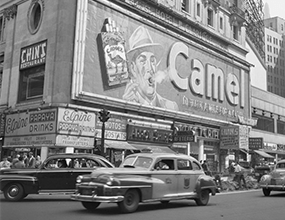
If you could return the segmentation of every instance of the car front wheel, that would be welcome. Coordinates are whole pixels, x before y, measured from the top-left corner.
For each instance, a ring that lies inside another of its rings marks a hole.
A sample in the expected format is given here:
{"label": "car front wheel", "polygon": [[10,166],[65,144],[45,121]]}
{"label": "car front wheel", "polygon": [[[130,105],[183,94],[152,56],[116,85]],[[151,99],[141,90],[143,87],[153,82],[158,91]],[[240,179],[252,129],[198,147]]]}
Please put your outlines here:
{"label": "car front wheel", "polygon": [[271,190],[269,189],[264,188],[262,189],[263,191],[264,196],[270,196]]}
{"label": "car front wheel", "polygon": [[10,184],[5,188],[4,192],[4,196],[6,200],[13,201],[18,201],[24,198],[27,194],[25,194],[24,190],[21,184],[16,183],[12,183]]}
{"label": "car front wheel", "polygon": [[100,204],[99,202],[82,202],[83,207],[87,209],[88,210],[92,211],[96,209]]}
{"label": "car front wheel", "polygon": [[137,190],[132,189],[127,191],[124,197],[124,200],[118,203],[118,205],[121,211],[125,213],[130,213],[136,211],[138,207],[140,198],[139,199],[139,194]]}
{"label": "car front wheel", "polygon": [[208,204],[210,196],[209,194],[209,190],[202,190],[199,195],[199,198],[195,199],[196,204],[200,206],[206,206]]}

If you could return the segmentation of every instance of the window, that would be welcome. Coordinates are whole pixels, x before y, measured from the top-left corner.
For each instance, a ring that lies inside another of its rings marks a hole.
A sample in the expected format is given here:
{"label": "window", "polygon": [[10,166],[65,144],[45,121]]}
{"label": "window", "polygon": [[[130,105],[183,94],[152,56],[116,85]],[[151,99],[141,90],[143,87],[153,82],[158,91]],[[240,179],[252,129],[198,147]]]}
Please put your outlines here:
{"label": "window", "polygon": [[0,56],[0,98],[1,96],[2,86],[3,72],[4,58],[4,56]]}
{"label": "window", "polygon": [[0,16],[0,42],[4,42],[5,40],[4,36],[5,24],[5,20],[3,16]]}
{"label": "window", "polygon": [[207,21],[208,19],[208,25],[213,26],[213,10],[209,9],[208,10],[208,16]]}
{"label": "window", "polygon": [[199,16],[200,18],[201,14],[201,7],[200,3],[197,3],[197,16]]}
{"label": "window", "polygon": [[183,159],[179,159],[177,162],[178,171],[179,170],[192,170],[192,166],[190,161],[188,160]]}
{"label": "window", "polygon": [[185,0],[181,0],[181,10],[187,12],[188,12],[187,7],[187,1]]}
{"label": "window", "polygon": [[159,160],[159,161],[155,163],[154,168],[156,170],[174,170],[174,160],[170,159],[163,159]]}
{"label": "window", "polygon": [[258,118],[257,125],[253,127],[256,129],[270,132],[274,132],[274,120],[275,119],[264,116],[256,114],[252,114],[253,119],[254,118]]}
{"label": "window", "polygon": [[220,27],[220,29],[223,30],[223,19],[224,18],[220,17],[220,23],[219,21]]}
{"label": "window", "polygon": [[34,99],[42,98],[43,94],[44,82],[44,77],[45,65],[40,65],[42,66],[39,66],[24,70],[20,72],[20,73],[19,93],[18,98],[19,102]]}
{"label": "window", "polygon": [[233,38],[236,40],[238,40],[238,27],[237,26],[233,26]]}
{"label": "window", "polygon": [[43,15],[43,6],[41,1],[35,1],[32,3],[32,7],[30,7],[30,9],[28,13],[28,27],[31,34],[35,34],[39,29],[42,21]]}

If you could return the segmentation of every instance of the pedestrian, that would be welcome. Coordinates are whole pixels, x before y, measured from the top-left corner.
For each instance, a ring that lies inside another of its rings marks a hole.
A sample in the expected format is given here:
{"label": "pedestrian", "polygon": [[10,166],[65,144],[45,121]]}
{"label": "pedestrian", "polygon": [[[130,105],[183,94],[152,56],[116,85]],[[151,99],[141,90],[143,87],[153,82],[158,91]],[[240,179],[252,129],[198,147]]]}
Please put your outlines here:
{"label": "pedestrian", "polygon": [[39,168],[42,163],[41,159],[39,155],[36,156],[35,164],[35,168]]}
{"label": "pedestrian", "polygon": [[33,152],[29,152],[28,158],[26,166],[28,168],[35,168],[35,157],[33,156]]}
{"label": "pedestrian", "polygon": [[243,170],[241,166],[240,166],[238,162],[236,162],[234,166],[234,168],[235,178],[238,183],[239,189],[243,188],[242,187],[242,182],[243,182],[246,189],[247,189],[247,185],[243,174]]}
{"label": "pedestrian", "polygon": [[209,168],[208,164],[206,160],[204,160],[204,161],[201,166],[202,166],[203,169],[206,175],[212,176],[212,174]]}
{"label": "pedestrian", "polygon": [[3,157],[3,159],[0,163],[0,168],[11,168],[11,163],[9,162],[7,157]]}
{"label": "pedestrian", "polygon": [[23,156],[21,156],[17,159],[19,160],[15,163],[13,168],[20,169],[25,168],[24,160]]}
{"label": "pedestrian", "polygon": [[14,168],[14,166],[19,160],[20,155],[18,154],[13,158],[11,168]]}

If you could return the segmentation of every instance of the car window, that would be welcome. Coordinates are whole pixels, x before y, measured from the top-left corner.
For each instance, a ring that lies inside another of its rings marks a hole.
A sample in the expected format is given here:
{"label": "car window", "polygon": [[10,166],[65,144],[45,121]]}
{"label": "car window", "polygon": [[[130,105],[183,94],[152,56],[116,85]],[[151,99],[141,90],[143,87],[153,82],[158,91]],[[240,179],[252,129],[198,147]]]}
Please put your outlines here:
{"label": "car window", "polygon": [[192,170],[192,166],[190,161],[186,159],[178,159],[177,164],[178,170]]}
{"label": "car window", "polygon": [[126,158],[120,166],[120,167],[124,167],[126,165],[133,165],[134,161],[135,161],[136,157],[130,157]]}
{"label": "car window", "polygon": [[282,168],[280,169],[285,168],[285,163],[281,163],[277,164],[276,168]]}
{"label": "car window", "polygon": [[155,163],[154,168],[156,170],[174,170],[174,160],[172,159],[160,159]]}
{"label": "car window", "polygon": [[153,160],[151,159],[153,158],[143,157],[138,157],[136,161],[135,162],[134,166],[137,167],[149,168]]}
{"label": "car window", "polygon": [[45,164],[45,168],[50,169],[60,169],[69,168],[69,164],[71,160],[72,159],[64,158],[57,158],[55,159],[50,160]]}
{"label": "car window", "polygon": [[46,163],[44,167],[48,169],[58,168],[57,167],[57,159],[54,159],[50,160]]}
{"label": "car window", "polygon": [[195,161],[192,162],[193,170],[201,170],[201,166]]}

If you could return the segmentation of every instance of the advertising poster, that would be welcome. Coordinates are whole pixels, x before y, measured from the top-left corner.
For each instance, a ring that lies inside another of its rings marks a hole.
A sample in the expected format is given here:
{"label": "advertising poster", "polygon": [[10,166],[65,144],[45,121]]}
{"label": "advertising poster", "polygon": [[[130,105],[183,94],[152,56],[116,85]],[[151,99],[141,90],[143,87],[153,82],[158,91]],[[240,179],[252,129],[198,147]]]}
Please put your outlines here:
{"label": "advertising poster", "polygon": [[[137,15],[113,9],[110,5],[107,6],[95,1],[88,4],[88,17],[86,27],[85,51],[83,64],[84,68],[82,78],[78,75],[76,83],[81,83],[73,88],[81,88],[78,93],[103,99],[112,100],[112,104],[119,103],[127,106],[142,106],[146,109],[155,107],[168,111],[183,112],[233,121],[238,121],[238,114],[248,118],[249,112],[249,76],[244,70],[230,62],[226,61],[222,57],[216,56],[208,50],[165,29],[151,26],[147,22],[142,23]],[[179,28],[191,28],[182,23],[178,22]],[[203,30],[196,29],[195,33],[201,32],[200,35],[204,37]],[[150,8],[154,14],[158,11]],[[137,2],[143,4],[142,0]],[[206,39],[210,41],[211,37]]]}

